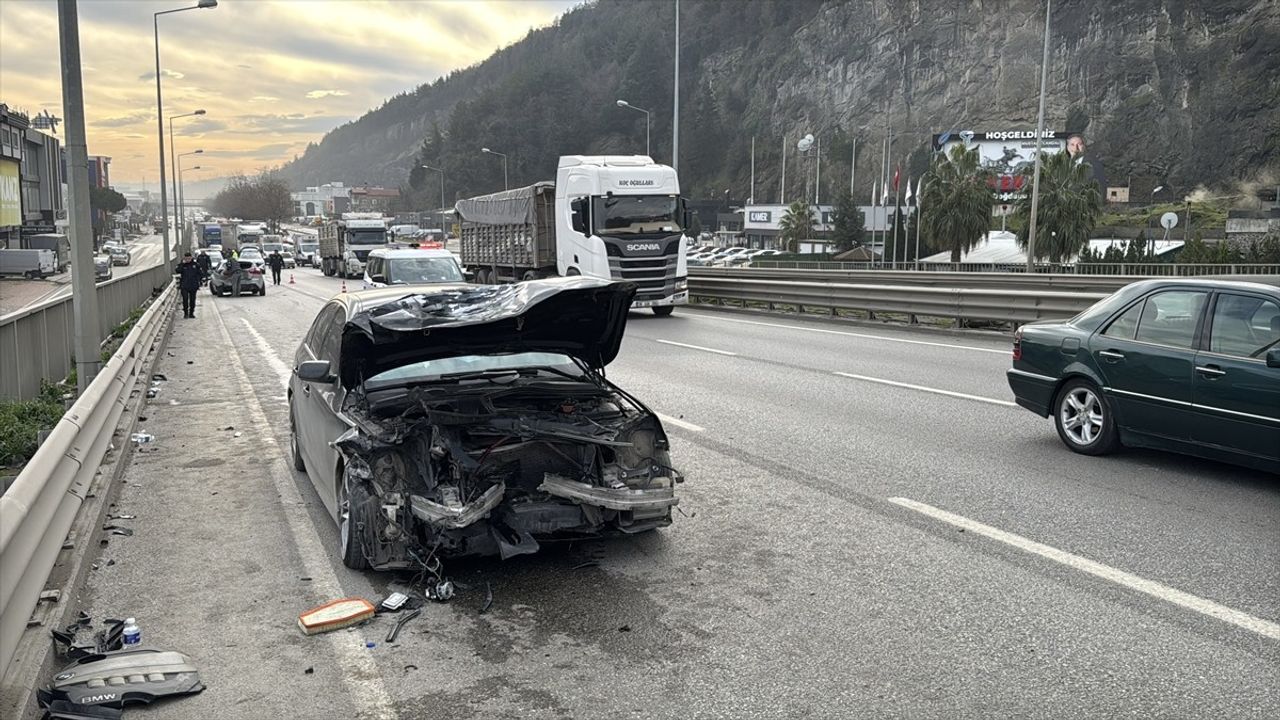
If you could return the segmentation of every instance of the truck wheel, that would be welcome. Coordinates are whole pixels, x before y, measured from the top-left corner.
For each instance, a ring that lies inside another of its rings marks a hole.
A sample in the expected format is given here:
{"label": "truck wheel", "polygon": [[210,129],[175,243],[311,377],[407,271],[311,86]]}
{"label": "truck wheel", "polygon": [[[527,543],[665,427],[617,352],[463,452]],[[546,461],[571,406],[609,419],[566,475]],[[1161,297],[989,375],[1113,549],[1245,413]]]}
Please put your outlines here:
{"label": "truck wheel", "polygon": [[656,306],[652,308],[654,315],[661,317],[671,316],[674,311],[674,306]]}
{"label": "truck wheel", "polygon": [[527,270],[522,276],[522,281],[530,281],[539,279],[540,275],[536,271],[532,270]]}
{"label": "truck wheel", "polygon": [[489,271],[487,270],[481,269],[476,271],[475,278],[477,284],[484,285],[490,284]]}

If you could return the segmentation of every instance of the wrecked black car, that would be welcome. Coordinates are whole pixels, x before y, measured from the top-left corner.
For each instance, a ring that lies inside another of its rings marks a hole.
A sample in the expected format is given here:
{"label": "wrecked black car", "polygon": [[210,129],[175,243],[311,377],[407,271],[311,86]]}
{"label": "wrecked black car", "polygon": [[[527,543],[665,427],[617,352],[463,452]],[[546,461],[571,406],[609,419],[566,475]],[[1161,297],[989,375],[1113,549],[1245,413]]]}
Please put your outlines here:
{"label": "wrecked black car", "polygon": [[421,569],[440,557],[496,554],[504,558],[537,551],[541,540],[642,532],[669,525],[681,475],[671,466],[666,435],[656,414],[604,377],[604,368],[618,354],[635,285],[573,276],[496,286],[450,285],[417,292],[395,287],[339,295],[322,308],[297,353],[289,394],[293,463],[307,474],[338,525],[344,564],[355,569]]}

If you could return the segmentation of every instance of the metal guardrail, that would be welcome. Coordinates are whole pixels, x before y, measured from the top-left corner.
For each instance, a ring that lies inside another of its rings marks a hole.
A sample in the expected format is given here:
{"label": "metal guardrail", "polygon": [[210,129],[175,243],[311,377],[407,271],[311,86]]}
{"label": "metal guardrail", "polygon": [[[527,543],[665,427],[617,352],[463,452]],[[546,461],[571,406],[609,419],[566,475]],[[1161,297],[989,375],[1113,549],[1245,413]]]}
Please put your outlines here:
{"label": "metal guardrail", "polygon": [[921,272],[897,270],[864,270],[850,269],[828,270],[759,267],[754,266],[746,268],[705,267],[689,267],[690,276],[825,282],[836,282],[934,287],[1004,289],[1075,292],[1113,292],[1133,282],[1148,278],[1142,276],[1103,276],[1060,274],[1040,274],[1032,275],[996,272]]}
{"label": "metal guardrail", "polygon": [[1071,317],[1111,293],[1107,292],[1073,292],[979,288],[936,287],[861,283],[842,281],[829,282],[781,280],[691,275],[689,279],[690,296],[701,301],[723,304],[727,301],[743,305],[762,304],[771,310],[780,305],[796,307],[800,311],[807,309],[821,309],[835,314],[836,309],[973,320],[1003,321],[1020,323],[1043,319]]}
{"label": "metal guardrail", "polygon": [[117,425],[138,375],[145,374],[149,353],[170,317],[177,293],[172,283],[136,324],[111,359],[56,426],[0,500],[0,677],[4,676],[40,594],[54,566],[58,554],[111,441],[112,429]]}
{"label": "metal guardrail", "polygon": [[[1161,277],[1184,277],[1214,275],[1280,275],[1280,264],[1250,263],[1221,264],[1123,263],[1084,263],[1080,264],[1037,264],[1034,276],[1047,274],[1064,275]],[[805,261],[775,261],[761,260],[752,262],[752,268],[823,270],[858,270],[932,272],[1007,273],[1027,275],[1025,263],[888,263]]]}
{"label": "metal guardrail", "polygon": [[[70,373],[73,350],[73,306],[71,296],[38,303],[0,317],[0,399],[27,399],[38,394],[42,380],[61,380]],[[163,266],[158,265],[130,275],[111,280],[97,285],[96,292],[99,320],[99,338],[104,341],[114,328],[170,281],[170,275]]]}

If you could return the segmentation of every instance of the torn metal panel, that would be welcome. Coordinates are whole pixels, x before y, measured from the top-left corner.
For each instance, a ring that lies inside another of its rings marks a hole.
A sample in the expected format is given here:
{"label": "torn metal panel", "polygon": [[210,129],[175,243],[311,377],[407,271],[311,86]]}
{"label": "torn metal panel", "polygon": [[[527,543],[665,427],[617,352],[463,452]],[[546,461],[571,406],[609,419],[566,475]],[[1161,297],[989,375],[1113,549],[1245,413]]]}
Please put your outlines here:
{"label": "torn metal panel", "polygon": [[465,527],[484,518],[502,502],[505,487],[501,482],[490,487],[475,501],[465,505],[458,502],[455,494],[450,494],[451,504],[447,505],[431,501],[424,497],[414,495],[410,497],[410,506],[414,515],[426,522],[438,527],[455,529]]}
{"label": "torn metal panel", "polygon": [[642,511],[669,508],[677,504],[678,500],[674,495],[674,483],[670,477],[655,477],[647,488],[632,488],[624,485],[620,487],[603,487],[574,481],[564,477],[548,474],[539,489],[552,495],[587,504],[620,511]]}

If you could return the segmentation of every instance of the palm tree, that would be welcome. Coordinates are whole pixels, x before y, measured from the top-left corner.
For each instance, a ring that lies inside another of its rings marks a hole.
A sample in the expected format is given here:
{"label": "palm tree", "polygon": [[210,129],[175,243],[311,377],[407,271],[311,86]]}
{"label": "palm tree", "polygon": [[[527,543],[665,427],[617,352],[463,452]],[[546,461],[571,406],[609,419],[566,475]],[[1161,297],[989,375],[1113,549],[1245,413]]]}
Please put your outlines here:
{"label": "palm tree", "polygon": [[[1096,181],[1091,178],[1091,169],[1086,161],[1074,161],[1066,151],[1050,154],[1042,154],[1036,236],[1033,259],[1059,263],[1071,261],[1087,246],[1090,234],[1102,210],[1101,194]],[[1029,191],[1015,202],[1015,216],[1021,221],[1017,236],[1018,246],[1025,250],[1027,246],[1031,198]],[[1023,170],[1024,188],[1030,190],[1033,170],[1029,168]]]}
{"label": "palm tree", "polygon": [[989,228],[995,198],[989,181],[991,173],[982,167],[978,150],[966,148],[958,144],[952,148],[949,155],[940,153],[935,158],[926,177],[919,204],[923,210],[921,217],[922,231],[929,239],[929,247],[950,250],[952,263],[960,262],[962,254],[972,249],[984,239]]}
{"label": "palm tree", "polygon": [[797,252],[799,242],[811,236],[816,224],[810,207],[806,202],[798,200],[789,205],[785,213],[779,222],[780,237],[789,252]]}

